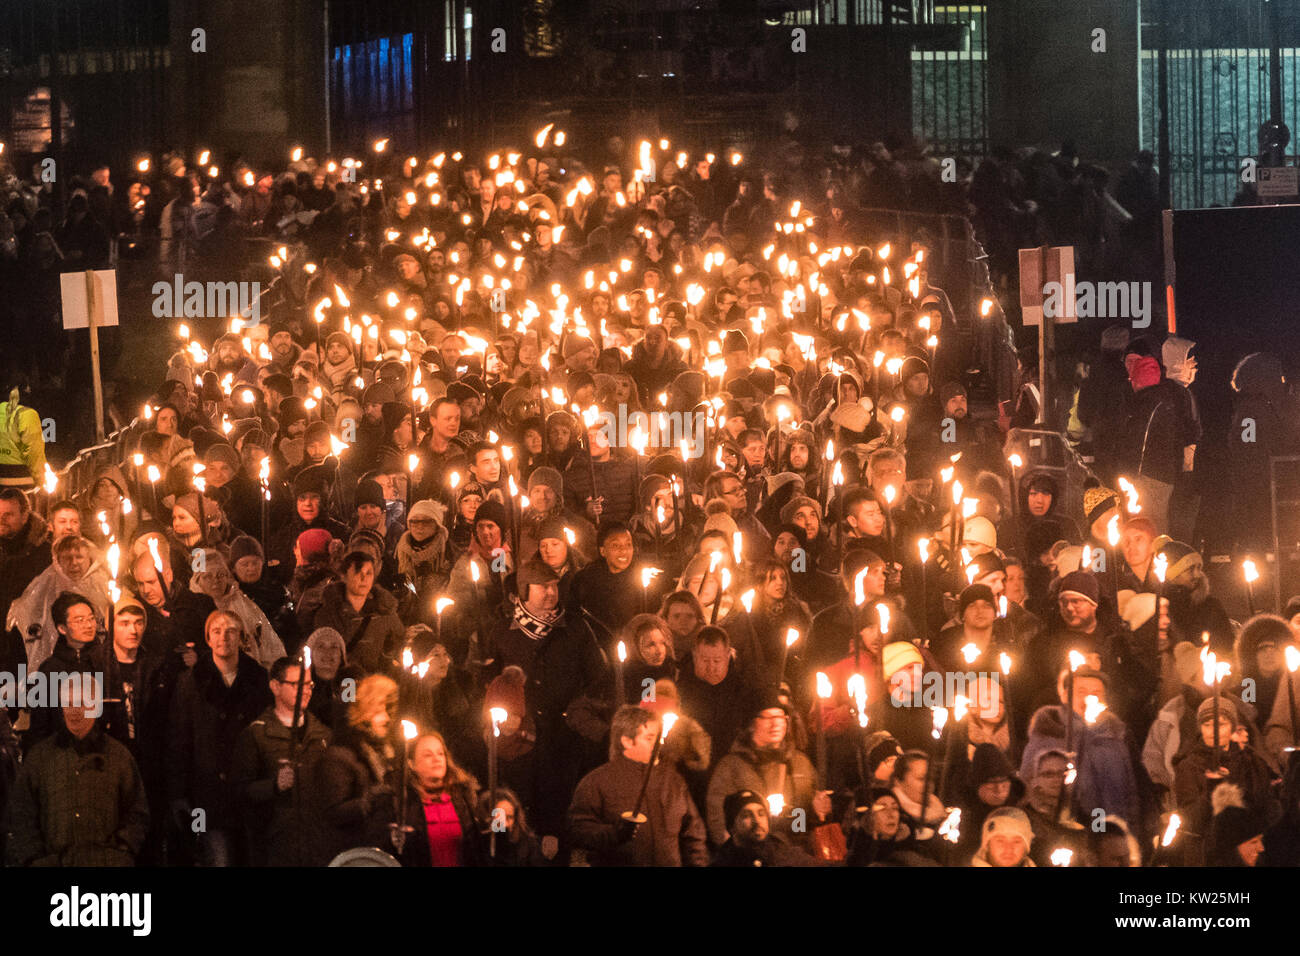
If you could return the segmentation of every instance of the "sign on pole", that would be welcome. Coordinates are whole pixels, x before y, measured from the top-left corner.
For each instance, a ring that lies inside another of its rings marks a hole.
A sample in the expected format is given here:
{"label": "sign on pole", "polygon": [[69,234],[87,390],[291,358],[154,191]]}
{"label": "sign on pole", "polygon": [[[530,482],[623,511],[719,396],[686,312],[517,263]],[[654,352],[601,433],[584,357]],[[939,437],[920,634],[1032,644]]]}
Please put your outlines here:
{"label": "sign on pole", "polygon": [[96,441],[101,443],[105,439],[102,390],[97,328],[105,326],[118,326],[118,319],[115,270],[89,270],[82,272],[60,274],[63,327],[67,329],[85,328],[89,330],[95,417]]}
{"label": "sign on pole", "polygon": [[1070,247],[1039,247],[1019,250],[1020,298],[1023,326],[1041,326],[1044,312],[1043,303],[1048,294],[1044,291],[1050,283],[1058,283],[1061,293],[1060,298],[1062,306],[1059,313],[1051,316],[1056,324],[1077,322],[1075,288],[1074,248]]}
{"label": "sign on pole", "polygon": [[[1051,364],[1054,354],[1052,338],[1055,324],[1077,322],[1075,303],[1074,250],[1070,247],[1043,247],[1019,250],[1020,286],[1019,292],[1023,326],[1039,326],[1038,344],[1039,366],[1038,424],[1049,423],[1051,412],[1049,389],[1052,381]],[[1046,308],[1050,299],[1053,308]]]}
{"label": "sign on pole", "polygon": [[1256,189],[1259,199],[1295,199],[1300,189],[1300,170],[1296,167],[1258,167]]}

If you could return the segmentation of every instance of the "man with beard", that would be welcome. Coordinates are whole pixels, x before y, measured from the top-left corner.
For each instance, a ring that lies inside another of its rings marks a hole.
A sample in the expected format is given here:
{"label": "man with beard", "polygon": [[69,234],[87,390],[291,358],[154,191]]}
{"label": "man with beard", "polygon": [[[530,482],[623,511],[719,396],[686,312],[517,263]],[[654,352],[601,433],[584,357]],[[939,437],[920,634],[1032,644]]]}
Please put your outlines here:
{"label": "man with beard", "polygon": [[[807,846],[809,831],[828,818],[832,809],[829,792],[820,789],[821,783],[811,762],[796,748],[789,732],[791,717],[789,705],[779,696],[771,693],[755,707],[748,729],[735,742],[730,751],[716,766],[708,787],[706,816],[711,840],[720,847],[728,840],[724,802],[730,794],[747,789],[781,798],[776,832],[790,839],[794,846]],[[795,823],[802,818],[805,824],[801,830]]]}
{"label": "man with beard", "polygon": [[525,702],[537,730],[537,766],[547,770],[538,776],[531,802],[539,834],[557,836],[564,832],[565,811],[582,772],[597,761],[590,741],[604,736],[603,727],[587,728],[588,734],[576,732],[569,717],[570,708],[579,698],[594,696],[607,668],[592,633],[580,616],[568,616],[559,605],[559,583],[554,573],[537,559],[521,564],[516,576],[519,597],[512,599],[513,614],[496,625],[489,639],[488,657],[494,658],[496,668],[519,667],[526,675]]}
{"label": "man with beard", "polygon": [[302,348],[294,342],[291,332],[287,326],[278,322],[272,322],[268,344],[271,352],[269,365],[273,372],[287,375],[291,374],[293,367],[302,355]]}
{"label": "man with beard", "polygon": [[[255,381],[256,367],[245,352],[238,336],[230,332],[219,337],[214,344],[210,355],[209,368],[216,373],[218,379],[224,379],[226,375],[233,375],[236,381]],[[246,378],[245,371],[249,373]]]}
{"label": "man with beard", "polygon": [[801,867],[821,865],[817,859],[788,845],[780,836],[772,833],[769,809],[764,798],[751,790],[743,790],[725,797],[724,810],[729,838],[718,851],[711,865],[717,867],[739,867],[778,866]]}

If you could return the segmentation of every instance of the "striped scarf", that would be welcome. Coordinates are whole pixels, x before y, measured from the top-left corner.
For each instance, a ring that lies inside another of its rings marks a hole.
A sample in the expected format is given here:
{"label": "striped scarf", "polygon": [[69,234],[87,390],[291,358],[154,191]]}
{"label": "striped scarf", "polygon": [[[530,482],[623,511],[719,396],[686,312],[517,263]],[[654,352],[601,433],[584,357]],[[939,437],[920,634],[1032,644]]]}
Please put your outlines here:
{"label": "striped scarf", "polygon": [[557,610],[554,616],[548,619],[544,619],[530,612],[521,600],[514,598],[515,608],[513,619],[513,626],[523,632],[532,640],[539,641],[548,636],[552,629],[562,624],[564,614],[562,609]]}

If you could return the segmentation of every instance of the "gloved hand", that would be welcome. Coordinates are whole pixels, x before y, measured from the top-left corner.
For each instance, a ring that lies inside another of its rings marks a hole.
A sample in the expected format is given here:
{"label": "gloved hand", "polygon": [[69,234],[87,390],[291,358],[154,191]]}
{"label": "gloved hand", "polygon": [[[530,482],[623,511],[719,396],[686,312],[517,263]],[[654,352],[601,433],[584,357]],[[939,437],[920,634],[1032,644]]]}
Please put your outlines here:
{"label": "gloved hand", "polygon": [[635,837],[640,824],[634,820],[621,817],[617,824],[615,824],[616,829],[615,836],[616,843],[620,845],[628,843]]}

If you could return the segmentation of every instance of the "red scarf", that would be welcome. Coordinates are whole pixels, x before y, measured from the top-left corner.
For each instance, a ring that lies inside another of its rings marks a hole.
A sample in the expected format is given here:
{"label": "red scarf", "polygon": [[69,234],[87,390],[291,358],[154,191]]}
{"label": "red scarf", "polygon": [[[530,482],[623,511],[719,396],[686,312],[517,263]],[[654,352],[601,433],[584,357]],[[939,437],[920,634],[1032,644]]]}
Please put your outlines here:
{"label": "red scarf", "polygon": [[1131,354],[1126,357],[1126,367],[1131,384],[1135,392],[1160,383],[1161,373],[1159,365],[1155,359],[1149,356]]}

